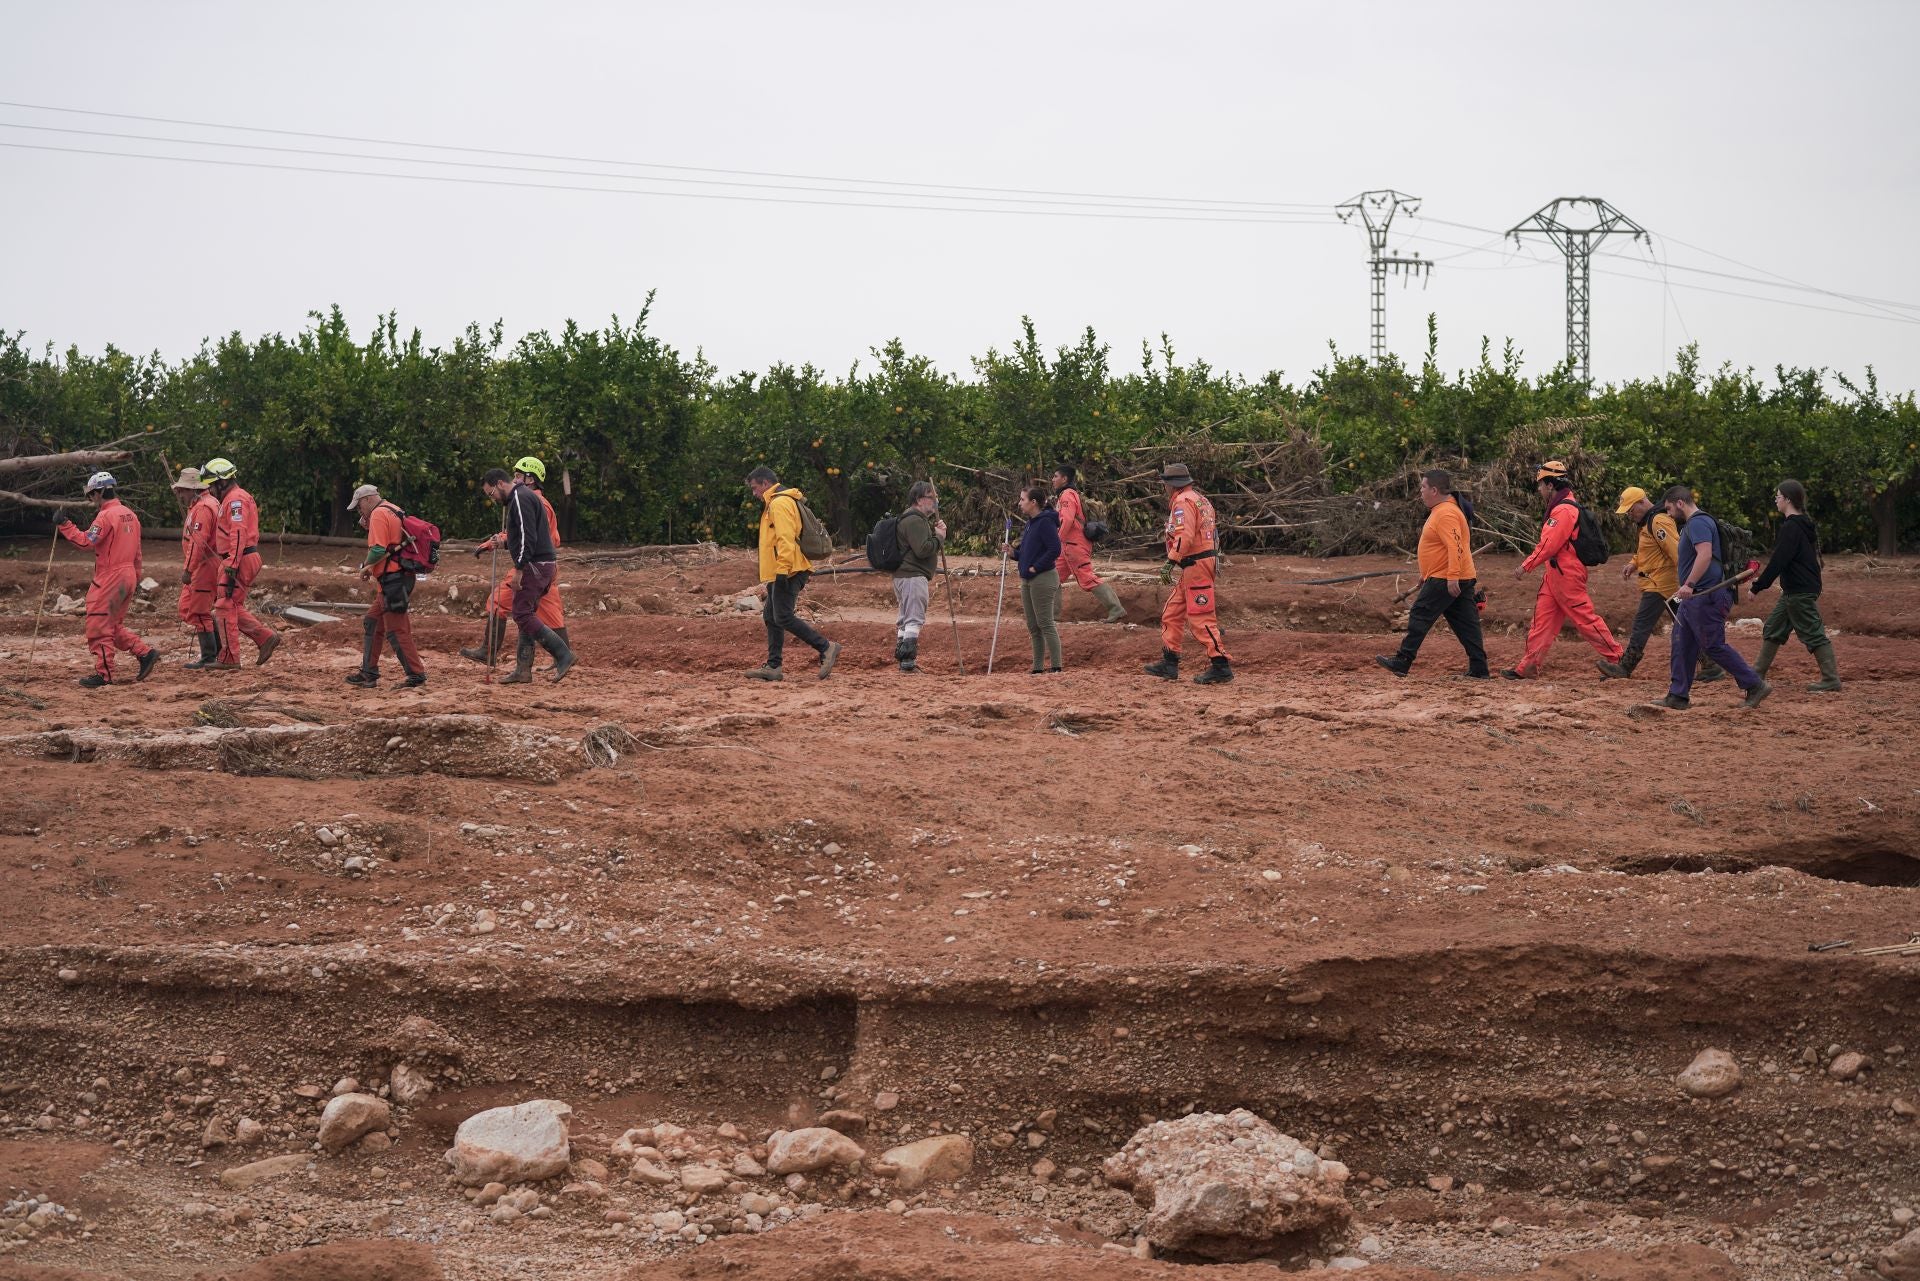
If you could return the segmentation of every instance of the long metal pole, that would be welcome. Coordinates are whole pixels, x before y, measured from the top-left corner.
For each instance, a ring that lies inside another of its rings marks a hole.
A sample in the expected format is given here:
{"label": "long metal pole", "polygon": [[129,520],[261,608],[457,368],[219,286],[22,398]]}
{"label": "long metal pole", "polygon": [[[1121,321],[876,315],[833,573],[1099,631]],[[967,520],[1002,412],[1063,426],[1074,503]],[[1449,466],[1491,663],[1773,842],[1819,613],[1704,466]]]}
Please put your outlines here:
{"label": "long metal pole", "polygon": [[32,642],[30,646],[29,665],[33,663],[37,656],[37,641],[52,569],[60,539],[59,524],[64,516],[64,508],[56,508],[53,515],[54,529],[45,572],[43,576],[43,587],[36,605],[35,621]]}
{"label": "long metal pole", "polygon": [[1006,517],[1003,531],[1003,551],[999,573],[999,585],[989,658],[986,670],[987,675],[992,675],[997,648],[997,637],[1000,625],[1004,600],[1006,581],[1005,577],[1010,545],[1011,517]]}

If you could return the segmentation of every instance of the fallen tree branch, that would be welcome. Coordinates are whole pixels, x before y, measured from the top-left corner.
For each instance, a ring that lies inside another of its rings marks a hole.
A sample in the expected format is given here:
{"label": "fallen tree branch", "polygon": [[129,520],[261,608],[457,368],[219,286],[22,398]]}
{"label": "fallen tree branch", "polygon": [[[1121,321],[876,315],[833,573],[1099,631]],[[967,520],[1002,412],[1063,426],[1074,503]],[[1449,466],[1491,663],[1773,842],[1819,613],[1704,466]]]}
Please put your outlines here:
{"label": "fallen tree branch", "polygon": [[96,449],[53,454],[33,455],[0,458],[0,475],[67,467],[79,469],[97,469],[129,460],[133,455],[125,450]]}
{"label": "fallen tree branch", "polygon": [[13,491],[0,490],[0,502],[29,508],[58,510],[68,508],[76,508],[86,505],[82,499],[70,499],[63,501],[57,501],[30,497]]}

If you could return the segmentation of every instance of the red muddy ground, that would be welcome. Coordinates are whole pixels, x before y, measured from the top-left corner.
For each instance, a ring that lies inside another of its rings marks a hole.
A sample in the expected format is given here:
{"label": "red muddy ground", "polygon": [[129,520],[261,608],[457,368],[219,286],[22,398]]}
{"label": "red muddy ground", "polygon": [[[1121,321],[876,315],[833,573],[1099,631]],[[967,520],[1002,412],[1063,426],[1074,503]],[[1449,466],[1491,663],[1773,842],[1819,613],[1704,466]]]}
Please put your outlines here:
{"label": "red muddy ground", "polygon": [[[812,616],[847,652],[826,684],[802,647],[778,686],[742,681],[764,644],[758,617],[733,607],[752,560],[568,563],[561,576],[583,665],[561,686],[499,687],[453,651],[478,639],[484,567],[456,553],[415,597],[428,686],[354,691],[358,621],[293,631],[269,667],[187,673],[167,585],[129,621],[169,652],[146,684],[86,692],[79,618],[50,615],[27,662],[45,544],[0,562],[0,968],[0,1185],[78,1210],[73,1229],[22,1243],[0,1260],[143,1278],[238,1274],[264,1255],[350,1239],[425,1244],[450,1277],[1158,1276],[1193,1266],[1123,1260],[1143,1212],[1096,1171],[1144,1119],[1245,1105],[1352,1166],[1353,1227],[1279,1256],[1292,1269],[1360,1249],[1380,1276],[1798,1277],[1858,1273],[1920,1202],[1920,1082],[1920,958],[1853,956],[1920,930],[1919,565],[1834,557],[1823,602],[1848,689],[1805,695],[1814,666],[1796,645],[1774,669],[1780,693],[1750,712],[1727,684],[1699,688],[1692,712],[1653,714],[1664,641],[1633,683],[1604,682],[1569,636],[1539,682],[1458,682],[1459,647],[1441,630],[1404,682],[1369,661],[1392,648],[1393,578],[1321,589],[1302,580],[1395,563],[1235,557],[1220,584],[1239,680],[1214,690],[1144,678],[1157,629],[1098,625],[1086,596],[1071,594],[1064,676],[1029,677],[1018,609],[1003,620],[995,675],[987,677],[995,564],[957,563],[963,680],[939,591],[916,678],[893,672],[890,600],[878,575],[815,582]],[[769,1178],[689,1204],[611,1173],[603,1192],[541,1188],[548,1217],[497,1225],[442,1182],[441,1150],[465,1114],[531,1096],[572,1103],[576,1159],[604,1161],[622,1129],[673,1120],[731,1156],[830,1107],[863,1113],[868,1151],[945,1128],[974,1134],[980,1153],[967,1181],[901,1198],[873,1174],[821,1178],[794,1195]],[[310,1146],[319,1106],[293,1087],[381,1079],[400,1060],[440,1072],[432,1101],[396,1111],[392,1148],[337,1157],[243,1194],[212,1181],[228,1165]],[[258,589],[275,602],[352,598],[351,551],[304,548],[269,566]],[[115,742],[208,724],[313,727],[303,750],[190,741],[115,760]],[[1490,648],[1497,666],[1517,658],[1533,592],[1488,558]],[[1747,1075],[1741,1092],[1713,1104],[1685,1098],[1672,1077],[1707,1045],[1732,1051]],[[796,1222],[759,1234],[730,1234],[740,1191],[780,1195]],[[582,768],[580,737],[611,723],[637,738],[611,768]],[[1161,589],[1138,565],[1119,576],[1133,618],[1150,624]],[[498,751],[478,723],[419,720],[468,714],[552,736]],[[268,1126],[251,1151],[201,1142],[244,1114]],[[452,1043],[429,1055],[395,1032],[409,1014],[432,1019]],[[650,1216],[677,1207],[716,1240],[662,1239]],[[1630,619],[1631,589],[1603,575],[1596,600],[1616,625]],[[88,566],[62,552],[49,595],[83,592]],[[1872,1068],[1844,1082],[1826,1068],[1844,1050],[1869,1054]],[[172,579],[165,544],[151,543],[149,573]]]}

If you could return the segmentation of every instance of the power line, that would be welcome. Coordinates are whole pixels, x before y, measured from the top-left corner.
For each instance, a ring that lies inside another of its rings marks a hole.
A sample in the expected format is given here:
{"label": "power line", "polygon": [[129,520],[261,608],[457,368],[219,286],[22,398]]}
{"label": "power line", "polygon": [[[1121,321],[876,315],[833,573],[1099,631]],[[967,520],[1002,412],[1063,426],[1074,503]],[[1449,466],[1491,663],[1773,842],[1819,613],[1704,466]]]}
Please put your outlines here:
{"label": "power line", "polygon": [[[590,171],[415,157],[391,157],[378,154],[219,141],[37,125],[0,121],[0,128],[16,129],[230,150],[327,157],[406,165],[431,165],[557,176],[603,178],[611,181],[689,184],[759,190],[817,192],[829,194],[866,195],[879,194],[845,188],[652,175],[619,175]],[[1005,196],[945,195],[918,196],[900,192],[902,198],[1005,204],[1065,206],[1072,208],[1114,208],[1172,212],[1172,208],[1152,205],[1040,199]],[[1235,213],[1233,209],[1206,209],[1197,206],[1179,211]],[[1298,218],[1302,222],[1325,221],[1313,218]],[[1276,214],[1276,220],[1292,216]]]}
{"label": "power line", "polygon": [[0,107],[136,121],[147,123],[215,129],[318,140],[580,164],[642,168],[782,180],[858,184],[863,185],[1026,196],[1038,196],[1222,206],[1257,211],[1332,211],[1333,205],[1323,203],[1265,202],[1199,198],[1128,195],[902,181],[672,164],[660,162],[585,157],[303,131],[5,101],[0,101]]}
{"label": "power line", "polygon": [[[0,141],[0,148],[288,172],[555,191],[826,207],[1028,216],[1260,225],[1332,225],[1329,220],[1282,216],[1208,215],[1204,213],[1102,213],[1080,208],[1040,209],[920,204],[851,200],[813,200],[790,196],[752,196],[736,193],[702,192],[527,182],[509,179],[335,168],[268,162],[95,149]],[[646,178],[604,175],[609,181],[642,181]]]}

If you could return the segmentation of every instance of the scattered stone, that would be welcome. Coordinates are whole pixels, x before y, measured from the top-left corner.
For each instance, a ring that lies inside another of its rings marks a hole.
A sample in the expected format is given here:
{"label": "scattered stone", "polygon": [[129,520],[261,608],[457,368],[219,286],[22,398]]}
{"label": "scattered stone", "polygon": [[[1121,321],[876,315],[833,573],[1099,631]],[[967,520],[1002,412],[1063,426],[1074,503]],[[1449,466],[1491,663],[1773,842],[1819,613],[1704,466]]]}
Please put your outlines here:
{"label": "scattered stone", "polygon": [[1156,1122],[1136,1132],[1121,1151],[1104,1163],[1103,1170],[1111,1185],[1130,1190],[1138,1203],[1151,1209],[1140,1231],[1153,1247],[1188,1251],[1220,1259],[1243,1259],[1270,1252],[1280,1237],[1342,1225],[1351,1213],[1341,1184],[1301,1173],[1294,1160],[1303,1145],[1243,1108],[1227,1114],[1196,1113],[1172,1122]]}
{"label": "scattered stone", "polygon": [[487,1207],[496,1203],[508,1190],[504,1183],[496,1182],[490,1182],[483,1186],[473,1202],[476,1206]]}
{"label": "scattered stone", "polygon": [[[374,1154],[386,1151],[392,1146],[392,1138],[386,1131],[377,1129],[361,1137],[357,1146],[362,1153]],[[373,1177],[381,1177],[376,1166]]]}
{"label": "scattered stone", "polygon": [[1452,1175],[1436,1175],[1428,1177],[1425,1181],[1425,1186],[1433,1192],[1444,1194],[1451,1191],[1456,1184]]}
{"label": "scattered stone", "polygon": [[517,1105],[490,1109],[468,1118],[460,1126],[445,1159],[453,1166],[456,1181],[470,1186],[497,1180],[515,1183],[535,1182],[565,1173],[570,1163],[568,1120],[573,1110],[566,1103],[553,1100],[535,1100]]}
{"label": "scattered stone", "polygon": [[777,1131],[770,1141],[767,1168],[776,1174],[810,1173],[839,1165],[851,1165],[864,1159],[865,1153],[860,1145],[838,1131],[824,1127],[809,1127],[793,1131]]}
{"label": "scattered stone", "polygon": [[873,1102],[873,1109],[877,1112],[888,1112],[899,1106],[900,1096],[896,1091],[884,1090],[875,1094]]}
{"label": "scattered stone", "polygon": [[389,1077],[389,1089],[392,1099],[404,1106],[415,1106],[427,1099],[434,1091],[434,1084],[427,1074],[405,1062],[394,1065]]}
{"label": "scattered stone", "polygon": [[730,1180],[728,1173],[713,1166],[686,1166],[679,1171],[679,1182],[684,1189],[695,1196],[699,1196],[722,1190]]}
{"label": "scattered stone", "polygon": [[1704,1099],[1717,1099],[1731,1094],[1740,1088],[1742,1077],[1741,1069],[1729,1053],[1723,1050],[1709,1048],[1701,1051],[1687,1068],[1682,1071],[1676,1079],[1679,1088],[1690,1097]]}
{"label": "scattered stone", "polygon": [[1905,1227],[1913,1223],[1917,1213],[1909,1207],[1898,1207],[1892,1211],[1892,1220],[1896,1226]]}
{"label": "scattered stone", "polygon": [[227,1145],[233,1141],[220,1119],[216,1116],[210,1119],[201,1136],[200,1145],[203,1150],[209,1150]]}
{"label": "scattered stone", "polygon": [[323,1149],[330,1153],[337,1153],[371,1131],[384,1129],[390,1123],[391,1107],[386,1101],[371,1095],[348,1091],[331,1099],[323,1111],[317,1137]]}
{"label": "scattered stone", "polygon": [[265,1126],[250,1117],[241,1117],[235,1124],[233,1142],[236,1146],[249,1147],[256,1145],[265,1137]]}
{"label": "scattered stone", "polygon": [[226,1169],[219,1176],[220,1186],[235,1191],[245,1191],[305,1167],[310,1159],[307,1154],[300,1153],[270,1157],[247,1164]]}
{"label": "scattered stone", "polygon": [[764,1194],[749,1192],[741,1195],[738,1204],[742,1213],[746,1215],[756,1215],[764,1217],[773,1213],[779,1203]]}
{"label": "scattered stone", "polygon": [[672,1171],[662,1168],[645,1157],[636,1157],[633,1161],[628,1177],[635,1182],[657,1187],[663,1187],[677,1182],[678,1178]]}
{"label": "scattered stone", "polygon": [[326,1092],[322,1087],[312,1084],[301,1084],[293,1088],[291,1092],[298,1097],[311,1100],[316,1100],[326,1096]]}
{"label": "scattered stone", "polygon": [[1841,1081],[1850,1081],[1872,1067],[1872,1060],[1866,1055],[1859,1052],[1849,1051],[1836,1056],[1829,1064],[1827,1070],[1829,1075]]}
{"label": "scattered stone", "polygon": [[867,1116],[853,1110],[832,1110],[822,1114],[818,1119],[821,1125],[852,1137],[856,1138],[864,1134],[868,1124]]}
{"label": "scattered stone", "polygon": [[652,1215],[650,1221],[656,1229],[666,1232],[677,1232],[686,1225],[686,1220],[684,1215],[678,1211],[664,1211]]}
{"label": "scattered stone", "polygon": [[715,1134],[722,1139],[735,1142],[744,1140],[745,1134],[730,1122],[724,1122],[716,1128]]}
{"label": "scattered stone", "polygon": [[1874,1265],[1879,1275],[1887,1281],[1920,1281],[1920,1228],[1908,1233],[1879,1252]]}
{"label": "scattered stone", "polygon": [[881,1170],[892,1168],[895,1188],[900,1191],[913,1191],[930,1184],[955,1182],[971,1172],[975,1154],[973,1142],[963,1135],[939,1135],[891,1148],[881,1157]]}
{"label": "scattered stone", "polygon": [[1908,1119],[1913,1119],[1916,1115],[1920,1115],[1920,1108],[1916,1108],[1915,1104],[1904,1098],[1894,1098],[1890,1104],[1890,1109],[1897,1116]]}
{"label": "scattered stone", "polygon": [[746,1178],[763,1177],[766,1173],[766,1168],[749,1154],[742,1152],[734,1158],[731,1168],[734,1174],[739,1177]]}
{"label": "scattered stone", "polygon": [[609,1177],[609,1169],[603,1162],[590,1158],[583,1158],[574,1163],[574,1170],[582,1177],[588,1180],[604,1184]]}
{"label": "scattered stone", "polygon": [[67,984],[76,983],[80,977],[79,972],[72,968],[63,968],[57,972],[57,977],[60,982]]}

